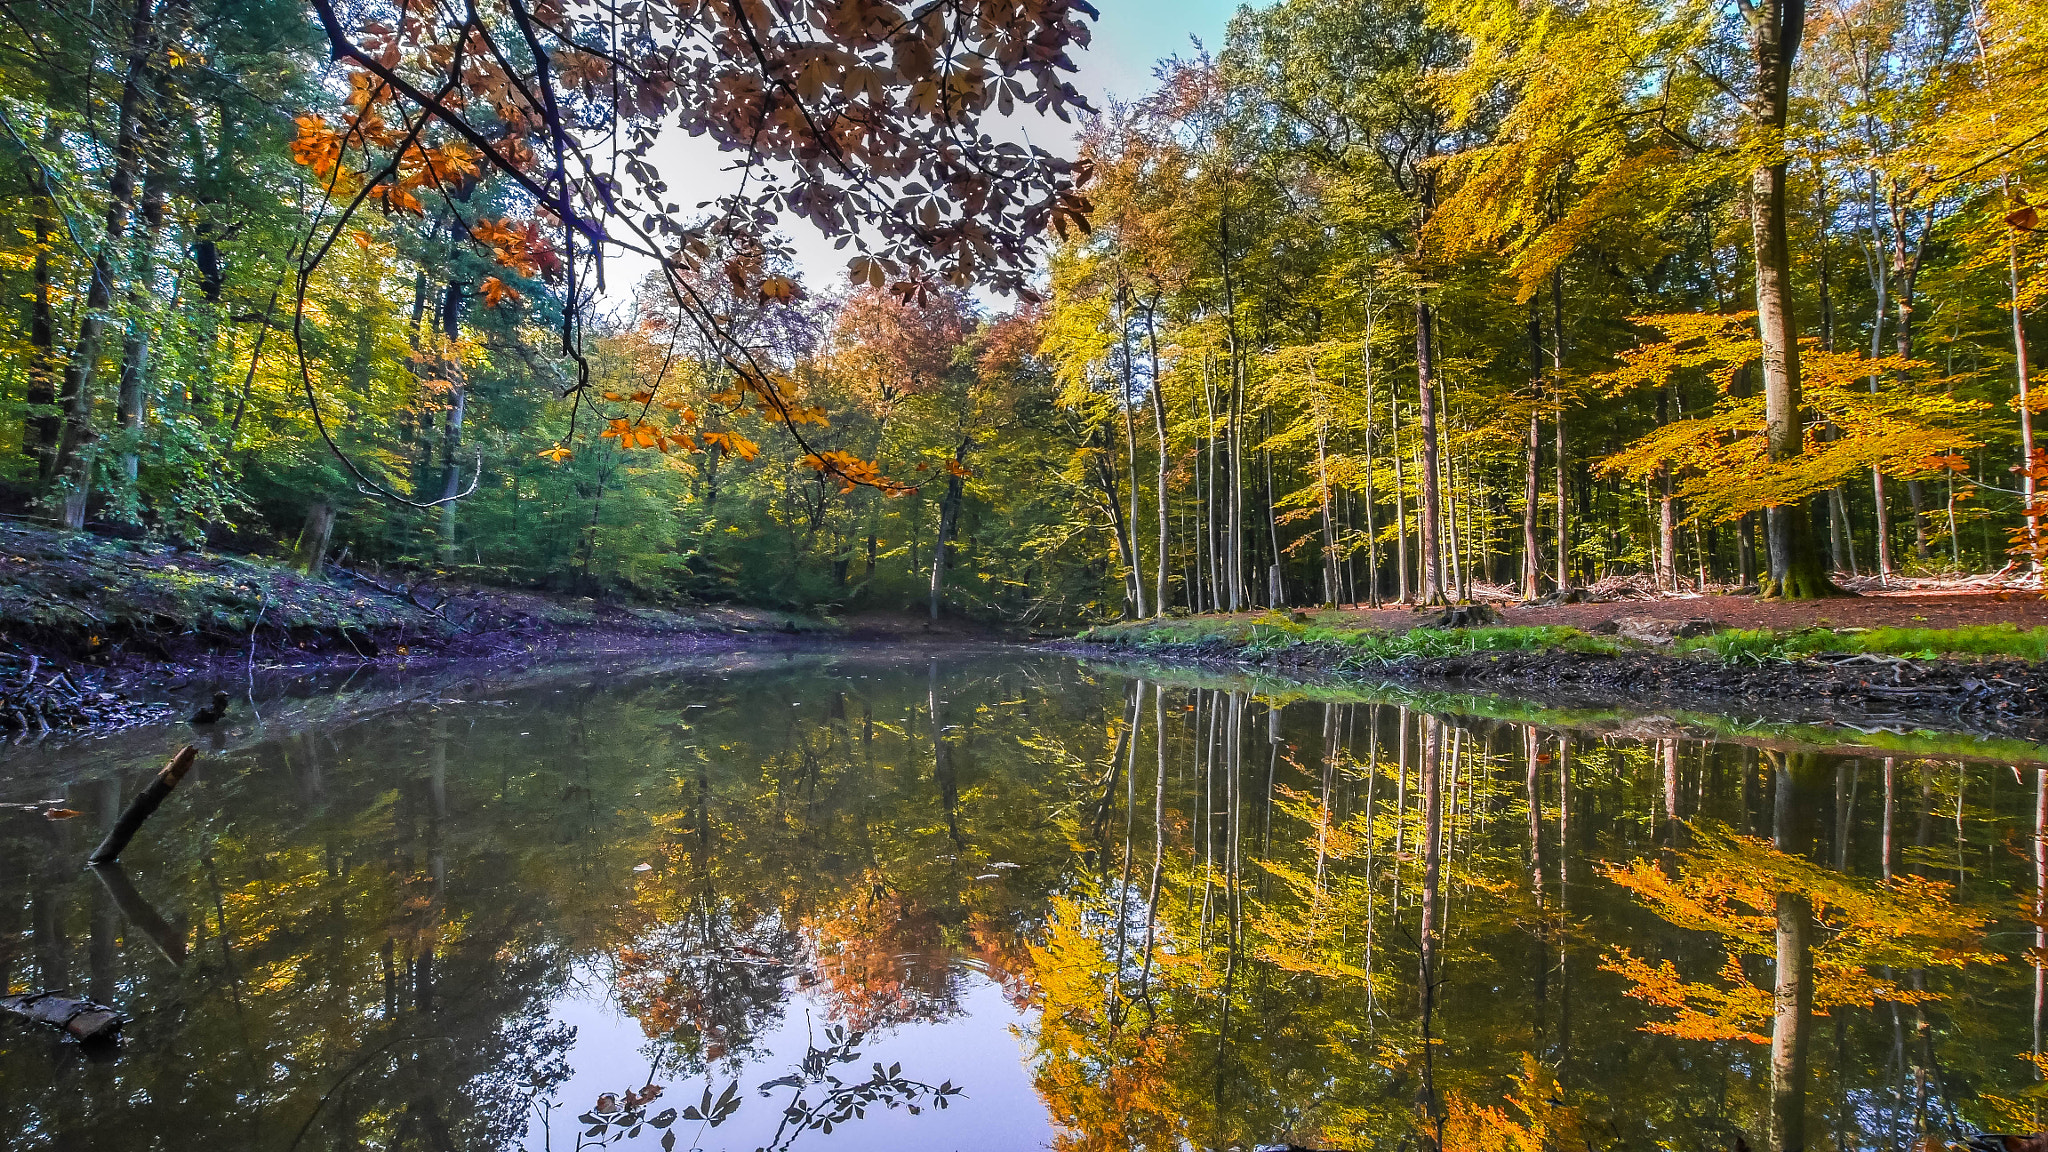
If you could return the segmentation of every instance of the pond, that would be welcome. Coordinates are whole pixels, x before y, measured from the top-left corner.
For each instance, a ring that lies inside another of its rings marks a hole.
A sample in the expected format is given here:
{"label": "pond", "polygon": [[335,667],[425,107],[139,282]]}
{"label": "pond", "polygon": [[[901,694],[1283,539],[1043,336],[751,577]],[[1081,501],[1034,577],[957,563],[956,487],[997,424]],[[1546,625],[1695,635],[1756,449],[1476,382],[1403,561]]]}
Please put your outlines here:
{"label": "pond", "polygon": [[[2045,769],[1983,758],[1984,746],[1832,749],[1737,727],[1717,733],[1651,718],[1595,726],[1559,712],[1365,689],[1303,690],[992,647],[952,651],[843,649],[491,674],[262,700],[203,738],[180,726],[0,758],[0,975],[11,990],[69,988],[131,1015],[119,1054],[98,1058],[18,1020],[0,1018],[0,1125],[8,1148],[834,1149],[1233,1148],[1730,1148],[1739,1133],[1761,1149],[1774,1101],[1773,1055],[1806,1065],[1774,1098],[1808,1148],[1899,1148],[1973,1129],[2034,1131],[2042,1095],[2038,949]],[[184,741],[203,759],[109,875],[79,868],[126,798]],[[1812,1017],[1773,1005],[1775,984],[1810,962]]]}

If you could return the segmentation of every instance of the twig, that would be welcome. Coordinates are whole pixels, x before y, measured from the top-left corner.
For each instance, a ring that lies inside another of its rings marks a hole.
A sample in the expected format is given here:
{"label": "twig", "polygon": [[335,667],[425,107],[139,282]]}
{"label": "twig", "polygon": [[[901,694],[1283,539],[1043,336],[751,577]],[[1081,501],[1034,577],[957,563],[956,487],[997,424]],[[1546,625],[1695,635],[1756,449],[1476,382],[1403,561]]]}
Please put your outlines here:
{"label": "twig", "polygon": [[264,585],[258,613],[251,625],[247,655],[247,669],[248,693],[252,709],[254,708],[253,691],[253,660],[257,637],[257,632],[267,608],[268,588]]}

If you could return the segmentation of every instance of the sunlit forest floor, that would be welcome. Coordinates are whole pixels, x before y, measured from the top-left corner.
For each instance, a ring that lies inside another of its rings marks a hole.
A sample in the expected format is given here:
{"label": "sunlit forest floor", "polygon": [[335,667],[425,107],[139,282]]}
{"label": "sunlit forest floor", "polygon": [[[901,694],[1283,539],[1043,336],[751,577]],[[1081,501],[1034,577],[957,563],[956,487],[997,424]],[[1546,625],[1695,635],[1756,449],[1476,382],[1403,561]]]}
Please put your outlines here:
{"label": "sunlit forest floor", "polygon": [[[1503,624],[1536,626],[1555,625],[1589,630],[1604,621],[1629,616],[1678,621],[1703,619],[1740,629],[1867,628],[1917,628],[1940,629],[2009,623],[2022,627],[2048,626],[2048,598],[2038,593],[1993,588],[1931,590],[1903,580],[1896,589],[1862,591],[1853,597],[1786,602],[1739,594],[1686,594],[1607,602],[1510,604],[1494,608]],[[1437,611],[1401,607],[1381,608],[1348,607],[1308,613],[1315,622],[1348,627],[1401,631],[1434,621]]]}

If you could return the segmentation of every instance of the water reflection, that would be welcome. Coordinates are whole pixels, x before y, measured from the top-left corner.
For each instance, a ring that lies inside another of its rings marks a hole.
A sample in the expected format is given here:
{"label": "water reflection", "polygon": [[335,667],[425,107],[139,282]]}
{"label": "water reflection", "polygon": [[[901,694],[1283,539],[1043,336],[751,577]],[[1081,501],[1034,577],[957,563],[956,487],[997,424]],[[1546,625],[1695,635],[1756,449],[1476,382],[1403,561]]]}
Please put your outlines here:
{"label": "water reflection", "polygon": [[54,803],[0,810],[0,973],[11,990],[70,987],[134,1013],[127,1050],[103,1064],[13,1022],[0,1022],[0,1125],[13,1147],[428,1148],[1229,1148],[1259,1144],[1460,1150],[1648,1147],[1898,1149],[1974,1127],[2034,1130],[2039,1099],[2044,857],[2048,778],[2041,769],[1691,739],[1650,726],[1619,736],[1378,699],[1288,702],[1227,682],[1145,680],[1012,653],[935,659],[844,654],[532,685],[381,713],[374,723],[291,725],[222,742],[112,873],[76,867],[161,752],[79,753],[58,782],[0,799]]}

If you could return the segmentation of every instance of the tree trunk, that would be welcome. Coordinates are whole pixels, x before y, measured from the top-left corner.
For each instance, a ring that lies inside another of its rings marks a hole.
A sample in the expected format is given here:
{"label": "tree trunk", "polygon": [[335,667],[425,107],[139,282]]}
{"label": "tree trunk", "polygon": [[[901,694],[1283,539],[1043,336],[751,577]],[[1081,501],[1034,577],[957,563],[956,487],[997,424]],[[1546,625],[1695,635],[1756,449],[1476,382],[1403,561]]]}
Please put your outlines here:
{"label": "tree trunk", "polygon": [[[1277,610],[1286,607],[1284,588],[1281,576],[1281,556],[1278,539],[1277,518],[1273,492],[1271,452],[1262,448],[1260,452],[1262,468],[1265,515],[1269,538],[1269,607]],[[1270,438],[1270,412],[1262,408],[1260,435],[1262,442]]]}
{"label": "tree trunk", "polygon": [[[1772,461],[1787,462],[1803,454],[1803,402],[1786,202],[1787,167],[1780,145],[1771,145],[1780,157],[1751,174],[1751,220],[1766,413],[1767,450]],[[1761,137],[1774,137],[1785,129],[1792,66],[1804,28],[1804,0],[1739,0],[1750,27],[1757,86],[1751,104],[1753,127]],[[1832,595],[1811,520],[1802,501],[1767,509],[1766,529],[1770,572],[1767,594],[1789,600]]]}
{"label": "tree trunk", "polygon": [[1368,576],[1365,601],[1371,607],[1379,607],[1382,597],[1380,563],[1374,514],[1375,503],[1372,414],[1373,410],[1373,385],[1370,364],[1368,359],[1365,402],[1366,424],[1363,442],[1365,489],[1363,498],[1364,528],[1366,541]]}
{"label": "tree trunk", "polygon": [[1218,540],[1218,506],[1217,497],[1218,451],[1213,380],[1213,353],[1204,357],[1203,401],[1206,420],[1204,438],[1207,460],[1204,470],[1205,496],[1203,510],[1209,581],[1207,607],[1213,611],[1220,611],[1224,603],[1221,578],[1222,560]]}
{"label": "tree trunk", "polygon": [[1915,559],[1923,565],[1929,560],[1929,553],[1927,539],[1927,521],[1923,486],[1919,480],[1915,479],[1907,481],[1908,496],[1914,522],[1914,537]]}
{"label": "tree trunk", "polygon": [[1164,616],[1170,601],[1168,581],[1169,559],[1169,538],[1167,484],[1169,450],[1156,325],[1156,296],[1146,309],[1147,338],[1151,373],[1150,386],[1152,415],[1154,419],[1157,454],[1155,481],[1157,501],[1157,561],[1154,603],[1157,613]]}
{"label": "tree trunk", "polygon": [[[1673,478],[1669,462],[1660,465],[1657,474],[1658,504],[1658,544],[1654,562],[1654,580],[1660,590],[1677,591],[1675,517],[1673,495]],[[1671,392],[1668,384],[1658,392],[1655,417],[1659,427],[1669,424],[1671,417]]]}
{"label": "tree trunk", "polygon": [[1418,419],[1421,436],[1421,505],[1418,525],[1421,549],[1421,594],[1424,604],[1437,604],[1445,601],[1439,528],[1442,513],[1439,484],[1439,460],[1437,415],[1434,391],[1431,310],[1426,300],[1418,298],[1415,308],[1415,335],[1419,404]]}
{"label": "tree trunk", "polygon": [[294,567],[309,576],[318,577],[323,573],[326,553],[329,547],[335,515],[332,505],[323,499],[315,503],[309,510],[294,550]]}
{"label": "tree trunk", "polygon": [[[929,618],[935,621],[939,618],[944,575],[949,558],[950,546],[956,526],[963,493],[962,478],[957,473],[949,475],[946,493],[941,506],[939,527],[933,550],[932,575],[930,585]],[[956,449],[953,460],[964,465],[965,455],[973,448],[972,438],[964,438]],[[1115,492],[1110,493],[1111,505],[1115,507]]]}
{"label": "tree trunk", "polygon": [[1392,457],[1395,483],[1394,496],[1396,528],[1398,603],[1405,605],[1411,603],[1412,595],[1408,541],[1408,526],[1405,493],[1404,461],[1399,442],[1398,389],[1390,389],[1390,416],[1393,447]]}
{"label": "tree trunk", "polygon": [[[25,167],[34,196],[33,219],[37,244],[33,270],[30,317],[28,379],[24,399],[30,410],[25,421],[23,440],[25,453],[37,461],[38,482],[46,484],[56,478],[57,448],[63,425],[62,413],[56,408],[58,371],[55,347],[56,322],[51,298],[52,286],[49,255],[59,212],[39,158],[29,157]],[[46,134],[44,145],[52,147],[60,143],[52,122],[52,130]]]}
{"label": "tree trunk", "polygon": [[[117,419],[129,441],[121,454],[121,472],[132,486],[140,474],[137,444],[147,411],[146,392],[150,335],[147,314],[155,268],[154,255],[162,233],[169,194],[167,164],[159,157],[152,159],[145,183],[142,212],[144,227],[138,239],[139,252],[127,294],[131,315],[124,340],[117,398]],[[149,131],[153,153],[161,148],[156,125]]]}
{"label": "tree trunk", "polygon": [[2030,405],[2030,379],[2028,343],[2023,320],[2017,255],[2019,242],[2016,235],[2009,234],[2008,263],[2013,342],[2016,361],[2017,406],[2020,426],[2022,458],[2019,474],[2022,480],[2025,526],[2024,544],[2029,555],[2029,567],[2039,569],[2039,524],[2040,510],[2036,499],[2035,454]]}
{"label": "tree trunk", "polygon": [[1756,584],[1758,576],[1756,560],[1754,513],[1741,515],[1737,522],[1735,534],[1737,550],[1738,580],[1745,587]]}
{"label": "tree trunk", "polygon": [[1833,561],[1836,571],[1847,571],[1851,576],[1861,575],[1856,557],[1852,526],[1848,504],[1846,485],[1838,484],[1830,489],[1828,494],[1831,522],[1831,545],[1833,553]]}
{"label": "tree trunk", "polygon": [[1563,394],[1564,345],[1563,276],[1561,266],[1552,273],[1553,340],[1551,350],[1552,373],[1555,379],[1556,407],[1554,418],[1554,453],[1556,524],[1556,588],[1561,593],[1570,588],[1569,559],[1570,552],[1567,492],[1567,446]]}
{"label": "tree trunk", "polygon": [[1228,534],[1226,544],[1229,563],[1229,601],[1233,612],[1249,606],[1249,585],[1246,578],[1246,555],[1243,516],[1244,495],[1242,414],[1243,365],[1233,342],[1230,388],[1226,406],[1226,471],[1228,507],[1226,513]]}
{"label": "tree trunk", "polygon": [[1133,366],[1129,340],[1127,304],[1127,290],[1120,287],[1117,295],[1116,316],[1118,327],[1118,347],[1122,368],[1122,393],[1119,399],[1125,435],[1127,470],[1130,477],[1129,505],[1131,584],[1136,617],[1142,619],[1148,616],[1143,574],[1141,550],[1137,543],[1137,526],[1140,521],[1140,486],[1135,444],[1135,427],[1132,409],[1134,398]]}
{"label": "tree trunk", "polygon": [[462,443],[466,403],[466,381],[454,347],[459,338],[461,312],[465,292],[461,284],[452,281],[446,286],[441,312],[441,325],[448,344],[446,368],[451,386],[451,394],[445,417],[442,451],[442,466],[438,549],[441,565],[450,566],[457,562],[458,496],[460,489],[460,462],[458,456]]}
{"label": "tree trunk", "polygon": [[1528,326],[1532,360],[1532,384],[1531,407],[1525,451],[1522,582],[1524,600],[1533,600],[1541,594],[1542,563],[1539,520],[1540,490],[1539,460],[1541,439],[1540,417],[1543,369],[1540,315],[1532,302]]}

